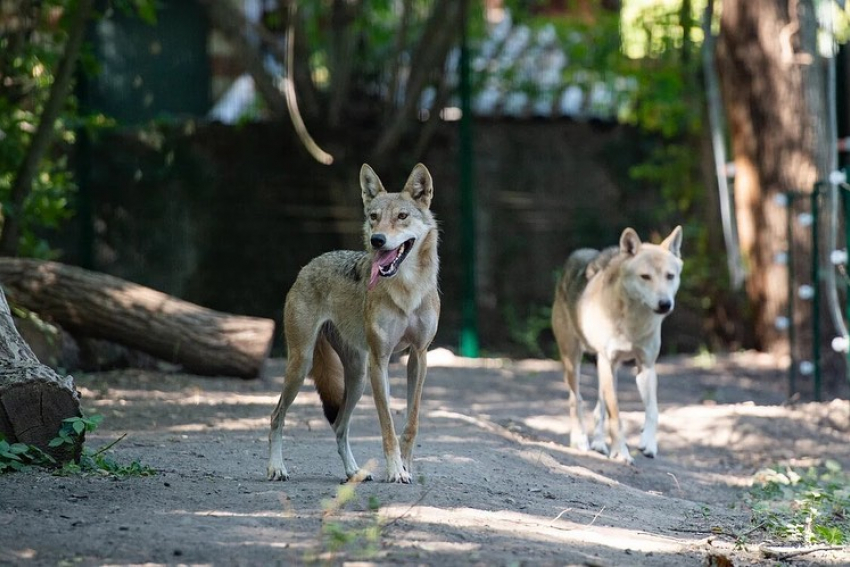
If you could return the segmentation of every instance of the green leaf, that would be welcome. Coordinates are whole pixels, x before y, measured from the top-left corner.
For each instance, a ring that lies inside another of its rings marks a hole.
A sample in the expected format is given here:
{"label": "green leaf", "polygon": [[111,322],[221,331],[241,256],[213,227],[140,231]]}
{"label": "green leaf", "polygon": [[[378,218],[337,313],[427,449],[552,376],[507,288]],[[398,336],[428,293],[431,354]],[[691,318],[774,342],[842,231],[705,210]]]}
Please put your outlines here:
{"label": "green leaf", "polygon": [[27,453],[31,447],[29,445],[22,443],[15,443],[9,447],[9,451],[13,453],[18,455]]}
{"label": "green leaf", "polygon": [[83,421],[78,419],[78,420],[73,422],[72,427],[73,425],[73,429],[78,435],[83,433],[86,429],[86,425]]}

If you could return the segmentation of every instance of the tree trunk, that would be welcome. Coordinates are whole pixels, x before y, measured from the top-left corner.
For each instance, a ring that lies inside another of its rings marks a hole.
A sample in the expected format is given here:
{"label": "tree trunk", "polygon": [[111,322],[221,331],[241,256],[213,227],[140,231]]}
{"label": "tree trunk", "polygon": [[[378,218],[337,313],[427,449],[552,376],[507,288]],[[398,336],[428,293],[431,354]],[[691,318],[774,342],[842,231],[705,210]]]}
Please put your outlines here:
{"label": "tree trunk", "polygon": [[[796,276],[804,278],[809,275],[810,230],[794,220],[791,245],[786,237],[789,208],[782,206],[776,197],[790,190],[810,194],[817,177],[816,150],[812,119],[806,103],[802,67],[811,63],[811,58],[800,51],[799,18],[796,10],[797,2],[789,2],[795,10],[790,14],[787,0],[726,0],[723,4],[717,54],[719,71],[731,135],[736,172],[735,185],[735,202],[742,252],[749,271],[746,291],[751,304],[757,347],[776,353],[789,352],[786,334],[776,328],[777,317],[784,315],[789,296],[787,266],[777,262],[777,258],[791,247]],[[807,328],[811,316],[811,306],[804,304],[796,307],[795,328]]]}
{"label": "tree trunk", "polygon": [[55,322],[73,334],[109,340],[147,353],[164,360],[182,365],[188,371],[203,375],[219,375],[252,378],[259,376],[270,350],[275,324],[269,319],[232,315],[211,310],[115,277],[57,263],[28,259],[0,258],[0,278],[10,298],[21,305]]}
{"label": "tree trunk", "polygon": [[60,376],[50,368],[40,363],[15,328],[9,307],[2,289],[0,289],[0,433],[10,443],[22,442],[36,446],[62,462],[77,458],[82,445],[82,437],[78,437],[78,444],[72,448],[66,445],[57,448],[48,447],[49,442],[57,436],[64,419],[80,416],[79,396],[71,376]]}

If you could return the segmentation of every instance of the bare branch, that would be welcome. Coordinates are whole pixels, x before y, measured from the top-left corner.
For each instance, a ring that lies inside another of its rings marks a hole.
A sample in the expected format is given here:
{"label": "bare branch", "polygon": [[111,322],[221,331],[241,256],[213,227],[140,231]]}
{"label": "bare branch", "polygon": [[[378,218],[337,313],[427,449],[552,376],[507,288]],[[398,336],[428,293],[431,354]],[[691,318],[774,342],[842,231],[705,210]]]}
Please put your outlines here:
{"label": "bare branch", "polygon": [[352,76],[355,69],[354,56],[358,37],[356,29],[352,24],[360,14],[363,4],[359,1],[334,0],[331,18],[331,58],[330,62],[333,84],[328,114],[329,124],[333,127],[339,126],[343,108],[349,98]]}
{"label": "bare branch", "polygon": [[397,109],[378,142],[375,150],[376,160],[381,161],[398,144],[412,120],[415,119],[415,108],[428,81],[430,75],[436,70],[442,71],[442,67],[460,32],[460,16],[461,4],[469,0],[438,0],[411,60],[411,67],[403,104]]}
{"label": "bare branch", "polygon": [[295,48],[294,27],[297,5],[295,0],[291,0],[288,26],[287,31],[287,53],[286,76],[284,80],[284,90],[289,113],[296,131],[302,143],[314,159],[323,164],[328,165],[333,163],[333,157],[318,146],[308,132],[300,114],[298,108],[294,86],[294,52]]}
{"label": "bare branch", "polygon": [[[277,40],[274,35],[262,26],[255,25],[247,20],[242,13],[231,7],[228,3],[211,0],[200,0],[206,7],[214,26],[225,35],[237,51],[239,57],[248,70],[261,94],[274,116],[288,115],[299,138],[310,154],[320,163],[329,164],[333,162],[333,157],[321,149],[309,134],[298,107],[294,85],[294,65],[296,5],[295,0],[290,0],[286,39],[287,45],[285,53],[281,54]],[[256,48],[250,45],[244,32],[248,28],[257,33],[266,47],[286,62],[286,75],[283,80],[283,94],[277,87],[263,64],[260,54]]]}
{"label": "bare branch", "polygon": [[[259,92],[268,107],[270,113],[275,117],[282,117],[288,114],[288,109],[285,97],[273,82],[272,78],[265,69],[261,56],[256,47],[250,45],[244,32],[249,27],[249,23],[241,12],[232,7],[230,3],[213,0],[200,0],[201,4],[206,7],[208,15],[214,27],[223,34],[234,49],[238,58],[252,77]],[[252,27],[262,39],[266,39],[263,34],[268,32],[259,26]]]}
{"label": "bare branch", "polygon": [[398,93],[400,77],[399,77],[401,68],[404,63],[402,56],[407,43],[407,37],[410,25],[410,17],[412,0],[404,0],[401,9],[400,21],[395,43],[395,51],[394,64],[391,73],[389,88],[388,100],[390,104],[394,104]]}

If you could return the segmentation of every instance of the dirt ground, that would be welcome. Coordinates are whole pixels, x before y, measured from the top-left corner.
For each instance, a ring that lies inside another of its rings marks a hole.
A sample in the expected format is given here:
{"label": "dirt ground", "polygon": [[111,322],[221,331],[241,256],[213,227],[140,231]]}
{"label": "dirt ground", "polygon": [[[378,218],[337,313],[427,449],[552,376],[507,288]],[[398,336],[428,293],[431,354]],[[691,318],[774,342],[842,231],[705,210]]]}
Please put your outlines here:
{"label": "dirt ground", "polygon": [[[138,478],[58,477],[37,471],[0,476],[0,564],[33,565],[178,564],[197,565],[265,565],[330,564],[682,566],[729,560],[726,565],[775,565],[758,550],[764,535],[753,531],[742,493],[757,469],[779,463],[810,464],[833,458],[850,470],[848,401],[785,405],[785,376],[770,357],[749,353],[713,358],[665,358],[659,366],[661,419],[658,458],[647,459],[635,451],[643,412],[633,379],[620,375],[621,401],[634,467],[568,448],[567,394],[555,361],[461,360],[435,351],[426,385],[415,466],[417,485],[384,484],[379,428],[368,389],[353,417],[352,446],[361,466],[373,459],[377,481],[354,486],[352,501],[340,505],[342,466],[312,385],[308,381],[288,416],[285,443],[291,481],[275,484],[265,481],[267,423],[282,383],[283,360],[271,360],[265,380],[243,381],[131,370],[76,376],[87,412],[105,416],[100,429],[87,440],[94,449],[125,433],[129,436],[110,451],[115,459],[126,464],[135,459],[158,470],[155,476]],[[850,565],[850,549],[797,555],[790,564]],[[391,368],[397,427],[402,422],[404,389],[400,363]],[[588,406],[597,390],[587,375],[582,386]],[[736,550],[735,535],[746,535],[749,544]]]}

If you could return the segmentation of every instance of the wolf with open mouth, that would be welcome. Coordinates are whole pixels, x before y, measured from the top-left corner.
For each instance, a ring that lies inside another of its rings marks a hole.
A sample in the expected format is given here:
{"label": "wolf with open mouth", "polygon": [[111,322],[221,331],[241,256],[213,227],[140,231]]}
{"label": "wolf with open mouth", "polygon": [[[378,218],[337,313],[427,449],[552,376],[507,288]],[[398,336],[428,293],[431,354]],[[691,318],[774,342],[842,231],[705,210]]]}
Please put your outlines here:
{"label": "wolf with open mouth", "polygon": [[[432,177],[423,164],[415,166],[401,192],[387,193],[373,169],[365,164],[361,167],[360,180],[365,217],[364,230],[365,251],[332,251],[315,258],[302,269],[286,298],[283,321],[288,352],[288,358],[282,394],[271,419],[270,450],[267,473],[269,480],[287,480],[289,476],[283,461],[282,433],[286,413],[308,374],[312,376],[322,401],[324,412],[336,435],[338,449],[348,479],[369,479],[371,473],[359,469],[350,449],[348,438],[351,415],[365,387],[365,376],[369,376],[380,423],[387,466],[386,477],[389,482],[412,483],[412,454],[418,427],[419,408],[426,371],[426,352],[437,330],[440,308],[437,281],[439,261],[437,252],[438,229],[430,207],[433,191]],[[400,442],[396,434],[389,406],[388,364],[391,354],[408,348],[407,379],[407,421]]]}

